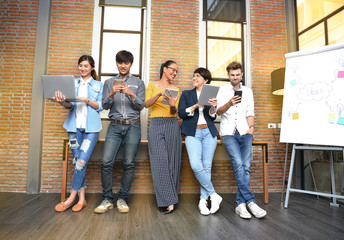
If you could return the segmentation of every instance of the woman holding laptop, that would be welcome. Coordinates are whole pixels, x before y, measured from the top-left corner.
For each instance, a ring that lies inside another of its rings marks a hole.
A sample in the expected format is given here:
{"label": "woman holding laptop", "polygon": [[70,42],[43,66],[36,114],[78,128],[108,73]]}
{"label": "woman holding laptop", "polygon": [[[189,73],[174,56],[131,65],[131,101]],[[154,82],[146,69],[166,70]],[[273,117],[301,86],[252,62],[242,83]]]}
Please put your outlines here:
{"label": "woman holding laptop", "polygon": [[[185,142],[191,167],[193,170],[195,175],[201,186],[201,190],[200,200],[198,206],[199,210],[202,215],[207,215],[215,213],[219,208],[222,198],[216,193],[211,180],[211,170],[214,153],[217,145],[217,138],[218,132],[213,122],[216,117],[216,110],[217,102],[216,98],[213,98],[208,101],[208,105],[201,105],[197,103],[204,85],[211,83],[211,74],[209,70],[204,68],[197,68],[194,72],[192,81],[193,89],[191,90],[183,91],[178,108],[178,116],[183,119],[181,127],[181,132],[186,135]],[[210,195],[211,207],[209,210],[207,203],[207,200]]]}
{"label": "woman holding laptop", "polygon": [[56,91],[52,101],[57,102],[70,111],[64,123],[63,127],[67,130],[69,139],[69,144],[74,156],[73,162],[74,166],[74,173],[72,183],[72,188],[70,196],[64,201],[55,206],[55,211],[62,212],[71,207],[75,201],[78,193],[79,193],[78,202],[73,206],[72,210],[75,212],[81,211],[86,206],[85,191],[86,186],[85,181],[85,176],[87,164],[99,137],[99,132],[102,127],[99,113],[102,109],[102,97],[103,85],[98,79],[98,77],[94,69],[95,65],[93,58],[88,55],[82,55],[78,61],[78,67],[81,77],[75,80],[75,86],[77,98],[81,100],[80,102],[68,102],[62,92]]}
{"label": "woman holding laptop", "polygon": [[171,213],[175,210],[175,206],[178,202],[178,194],[179,180],[181,161],[182,142],[179,124],[177,118],[177,111],[179,99],[179,90],[172,82],[176,76],[178,71],[178,66],[176,62],[169,60],[161,65],[160,72],[160,80],[155,82],[150,82],[146,90],[145,103],[146,108],[151,107],[150,123],[149,130],[149,155],[154,186],[158,207],[162,208],[162,213],[167,214]]}

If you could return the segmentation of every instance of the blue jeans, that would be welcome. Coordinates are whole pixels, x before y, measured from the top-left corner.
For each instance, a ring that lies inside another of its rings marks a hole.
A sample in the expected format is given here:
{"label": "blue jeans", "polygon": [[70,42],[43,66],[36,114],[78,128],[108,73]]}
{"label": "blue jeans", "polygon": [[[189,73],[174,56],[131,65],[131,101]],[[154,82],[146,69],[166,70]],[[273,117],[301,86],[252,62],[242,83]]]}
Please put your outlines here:
{"label": "blue jeans", "polygon": [[128,199],[131,185],[134,174],[134,170],[135,158],[141,137],[141,127],[140,122],[129,125],[121,125],[114,123],[110,123],[108,128],[104,145],[102,167],[101,171],[103,194],[103,198],[113,202],[114,198],[112,190],[113,184],[113,168],[115,159],[117,155],[119,149],[122,144],[123,146],[123,170],[121,184],[120,189],[118,193],[118,198],[126,200]]}
{"label": "blue jeans", "polygon": [[211,170],[214,153],[217,145],[217,137],[212,137],[212,136],[208,128],[203,129],[196,129],[195,136],[186,136],[185,141],[191,167],[194,172],[195,176],[199,182],[201,186],[201,194],[200,198],[207,199],[209,195],[215,194],[215,190],[211,181]]}
{"label": "blue jeans", "polygon": [[252,144],[253,136],[250,134],[240,135],[236,130],[234,136],[230,135],[226,135],[221,137],[222,142],[226,150],[229,155],[232,162],[233,168],[237,182],[238,186],[238,190],[237,194],[236,203],[238,205],[242,203],[246,203],[247,204],[251,202],[255,202],[254,196],[249,187],[250,183],[250,171],[252,156]]}
{"label": "blue jeans", "polygon": [[74,173],[72,183],[72,189],[78,191],[83,187],[84,188],[86,187],[85,178],[86,168],[89,160],[99,137],[99,132],[93,133],[86,133],[84,129],[77,128],[76,133],[70,132],[68,133],[69,137],[69,143],[74,157],[73,161],[74,167]]}

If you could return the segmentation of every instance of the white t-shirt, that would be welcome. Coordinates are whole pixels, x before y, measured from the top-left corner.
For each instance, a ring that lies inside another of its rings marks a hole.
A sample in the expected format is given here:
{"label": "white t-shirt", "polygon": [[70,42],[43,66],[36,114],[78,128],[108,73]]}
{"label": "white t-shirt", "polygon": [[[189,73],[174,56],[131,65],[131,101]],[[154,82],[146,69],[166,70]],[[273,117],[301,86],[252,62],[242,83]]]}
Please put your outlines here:
{"label": "white t-shirt", "polygon": [[[76,117],[76,127],[79,128],[86,128],[87,110],[87,104],[84,102],[77,102]],[[83,97],[88,97],[88,83],[90,82],[91,78],[85,81],[81,78],[78,92],[78,96]]]}
{"label": "white t-shirt", "polygon": [[[200,107],[199,110],[199,116],[198,120],[197,125],[206,124],[207,124],[205,118],[204,119],[204,114],[203,112],[204,108]],[[188,116],[194,116],[194,112],[191,113],[190,109],[192,108],[190,107],[185,109],[186,112],[189,113]],[[201,92],[196,91],[197,96],[197,100],[199,99]],[[209,114],[211,117],[215,117],[215,113],[211,114],[209,111]]]}
{"label": "white t-shirt", "polygon": [[[220,132],[220,136],[229,135],[233,135],[234,130],[237,129],[240,135],[244,135],[249,129],[249,125],[247,119],[250,116],[254,116],[254,102],[253,93],[251,89],[247,87],[241,85],[242,95],[242,102],[230,107],[225,113],[221,115]],[[226,104],[234,95],[234,91],[233,87],[230,82],[229,84],[220,87],[219,92],[217,96],[218,102],[218,108],[219,108]]]}

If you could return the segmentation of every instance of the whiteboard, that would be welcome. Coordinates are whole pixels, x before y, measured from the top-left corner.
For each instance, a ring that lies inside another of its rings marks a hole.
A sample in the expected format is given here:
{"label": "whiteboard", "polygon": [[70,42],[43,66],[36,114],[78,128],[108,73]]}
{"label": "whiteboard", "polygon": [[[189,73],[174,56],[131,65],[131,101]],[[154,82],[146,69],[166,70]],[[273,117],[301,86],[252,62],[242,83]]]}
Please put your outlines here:
{"label": "whiteboard", "polygon": [[280,142],[335,146],[344,146],[344,43],[339,43],[315,49],[290,53],[286,55],[286,66],[283,103]]}

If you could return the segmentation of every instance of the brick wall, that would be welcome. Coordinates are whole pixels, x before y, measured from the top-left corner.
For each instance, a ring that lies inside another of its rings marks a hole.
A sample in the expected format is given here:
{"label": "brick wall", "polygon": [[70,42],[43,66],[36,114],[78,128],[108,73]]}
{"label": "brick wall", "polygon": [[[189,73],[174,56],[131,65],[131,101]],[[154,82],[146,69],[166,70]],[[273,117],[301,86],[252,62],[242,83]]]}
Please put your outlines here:
{"label": "brick wall", "polygon": [[252,64],[252,87],[255,98],[255,106],[256,122],[255,137],[256,141],[266,142],[269,143],[269,191],[281,191],[284,163],[285,144],[279,143],[279,129],[267,129],[268,123],[281,123],[281,118],[282,102],[283,96],[275,96],[271,94],[271,80],[270,73],[274,70],[285,66],[285,59],[284,55],[287,51],[285,7],[283,0],[264,1],[256,0],[250,1],[251,7],[250,11],[251,17],[251,30],[252,40],[251,44]]}
{"label": "brick wall", "polygon": [[178,74],[175,80],[175,84],[179,86],[182,90],[191,88],[191,78],[194,70],[198,67],[199,37],[199,0],[189,0],[181,1],[173,0],[168,2],[168,4],[163,0],[152,0],[152,7],[151,32],[151,43],[150,77],[150,81],[154,81],[159,80],[159,75],[160,65],[167,60],[171,59],[178,63]]}
{"label": "brick wall", "polygon": [[36,27],[37,23],[38,1],[12,1],[1,1],[0,6],[0,75],[1,82],[0,87],[0,191],[26,191],[27,167],[29,136],[31,92],[34,62],[35,42]]}
{"label": "brick wall", "polygon": [[[17,1],[12,0],[5,4],[0,5],[2,10],[1,21],[2,26],[9,26],[9,31],[2,27],[1,42],[1,73],[2,79],[0,99],[1,142],[0,177],[0,191],[25,191],[28,144],[28,133],[30,114],[30,100],[34,50],[36,21],[38,1],[20,1],[20,7]],[[280,191],[282,179],[284,154],[284,145],[279,143],[279,134],[277,130],[267,129],[267,122],[280,122],[282,98],[271,94],[270,73],[277,68],[284,66],[286,49],[286,32],[283,0],[269,1],[252,0],[251,4],[252,60],[252,87],[255,95],[256,115],[256,126],[255,142],[269,142],[269,191]],[[174,83],[182,89],[191,89],[191,77],[194,69],[198,67],[199,37],[199,0],[173,1],[152,0],[151,35],[150,64],[150,81],[156,81],[159,77],[159,70],[161,63],[169,59],[175,60],[179,65],[179,73]],[[49,49],[48,74],[73,74],[78,77],[77,61],[81,54],[91,54],[94,0],[52,0],[52,10],[51,31]],[[45,107],[43,135],[41,192],[59,192],[61,184],[63,149],[63,139],[68,136],[62,126],[67,113],[62,107],[46,100]],[[236,192],[236,184],[231,163],[227,158],[214,160],[213,171],[213,182],[218,192]],[[147,150],[142,152],[136,160],[136,170],[132,187],[132,193],[154,193]],[[199,186],[193,174],[184,147],[180,184],[180,192],[199,192]],[[87,192],[101,192],[100,168],[102,155],[98,154],[91,161],[87,170]],[[256,149],[252,165],[252,191],[262,193],[262,167],[260,150]],[[121,176],[121,164],[118,160],[115,165],[114,178],[114,189],[118,189]],[[73,169],[69,164],[68,187],[70,187]],[[24,105],[24,110],[17,109]]]}
{"label": "brick wall", "polygon": [[[74,74],[77,78],[79,74],[77,67],[79,57],[84,54],[91,54],[92,46],[94,0],[52,0],[52,6],[49,50],[48,57],[48,74]],[[63,156],[63,139],[68,137],[65,130],[62,126],[66,117],[68,112],[61,106],[51,101],[46,101],[45,108],[43,132],[42,165],[42,174],[41,191],[46,192],[56,192],[60,190],[62,170],[62,164],[61,160]]]}

